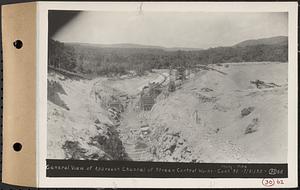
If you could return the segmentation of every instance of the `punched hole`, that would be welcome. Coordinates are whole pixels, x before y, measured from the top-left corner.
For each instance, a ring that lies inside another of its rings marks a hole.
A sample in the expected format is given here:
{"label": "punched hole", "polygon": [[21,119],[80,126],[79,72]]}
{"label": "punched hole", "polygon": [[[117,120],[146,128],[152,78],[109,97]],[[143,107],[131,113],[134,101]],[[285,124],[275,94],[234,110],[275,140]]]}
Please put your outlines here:
{"label": "punched hole", "polygon": [[14,143],[13,148],[13,149],[17,152],[21,151],[22,147],[22,144],[20,143]]}
{"label": "punched hole", "polygon": [[23,42],[21,40],[17,40],[13,42],[14,47],[18,49],[21,49],[23,46]]}

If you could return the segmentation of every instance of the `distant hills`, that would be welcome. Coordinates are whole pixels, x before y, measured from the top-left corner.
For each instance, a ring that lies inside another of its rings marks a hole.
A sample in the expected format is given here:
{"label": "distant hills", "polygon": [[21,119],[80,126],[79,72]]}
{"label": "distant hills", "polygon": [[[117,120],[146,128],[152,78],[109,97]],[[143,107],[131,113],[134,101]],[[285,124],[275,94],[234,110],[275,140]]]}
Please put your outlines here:
{"label": "distant hills", "polygon": [[139,48],[146,49],[164,49],[164,47],[160,46],[145,45],[137,44],[124,43],[114,44],[100,44],[78,43],[68,43],[68,44],[76,46],[77,45],[93,47],[100,48],[124,48],[141,49]]}
{"label": "distant hills", "polygon": [[122,49],[126,48],[131,49],[150,49],[155,50],[153,49],[158,49],[166,51],[176,51],[180,50],[185,51],[192,51],[203,50],[200,48],[195,48],[177,47],[168,47],[149,45],[136,44],[128,43],[110,44],[98,44],[80,43],[68,43],[68,44],[76,46],[81,45],[79,46],[84,46],[100,48],[118,49]]}
{"label": "distant hills", "polygon": [[244,41],[239,43],[234,46],[236,47],[244,47],[248,46],[263,45],[287,45],[288,43],[288,37],[286,36],[277,36],[275,37],[265,38],[249,40]]}
{"label": "distant hills", "polygon": [[[129,43],[109,44],[101,44],[81,43],[67,43],[68,45],[75,46],[81,46],[97,48],[118,49],[145,49],[158,50],[158,49],[166,51],[179,51],[177,50],[186,51],[194,51],[205,50],[201,48],[176,47],[167,47],[151,45],[146,45]],[[276,36],[274,37],[265,38],[246,40],[241,42],[237,44],[232,46],[233,47],[242,47],[260,45],[287,45],[288,43],[288,37],[286,36]]]}
{"label": "distant hills", "polygon": [[154,46],[135,44],[112,44],[108,45],[102,44],[70,43],[64,43],[49,39],[49,60],[49,66],[61,68],[70,71],[79,73],[95,75],[120,74],[124,74],[131,70],[136,70],[136,73],[143,75],[144,71],[149,71],[153,69],[165,69],[179,67],[192,67],[199,64],[214,64],[221,63],[244,62],[260,62],[264,61],[281,62],[288,62],[288,37],[284,36],[275,37],[249,40],[244,41],[232,46],[226,47],[218,47],[206,49],[188,48],[181,48],[179,47],[169,48],[158,46]]}

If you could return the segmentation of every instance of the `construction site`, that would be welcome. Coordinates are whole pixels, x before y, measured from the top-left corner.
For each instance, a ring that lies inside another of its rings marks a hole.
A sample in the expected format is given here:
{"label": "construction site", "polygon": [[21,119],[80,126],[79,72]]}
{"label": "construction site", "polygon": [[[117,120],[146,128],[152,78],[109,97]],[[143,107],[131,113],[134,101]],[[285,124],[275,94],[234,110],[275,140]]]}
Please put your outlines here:
{"label": "construction site", "polygon": [[229,63],[217,65],[197,65],[193,67],[177,67],[166,69],[158,69],[141,76],[128,76],[121,79],[114,77],[100,77],[93,79],[73,79],[70,73],[64,73],[54,69],[49,71],[48,76],[48,102],[48,158],[57,159],[123,160],[146,161],[190,162],[286,162],[287,142],[287,132],[285,128],[287,124],[287,64],[283,63],[261,62],[263,63]]}

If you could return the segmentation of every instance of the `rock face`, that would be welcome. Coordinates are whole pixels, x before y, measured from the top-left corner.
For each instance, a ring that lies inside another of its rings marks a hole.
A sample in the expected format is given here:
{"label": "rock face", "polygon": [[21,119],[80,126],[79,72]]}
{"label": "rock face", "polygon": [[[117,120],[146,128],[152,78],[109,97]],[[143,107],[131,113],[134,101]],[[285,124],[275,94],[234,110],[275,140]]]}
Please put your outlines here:
{"label": "rock face", "polygon": [[95,136],[91,136],[89,140],[85,146],[78,141],[69,141],[68,139],[62,147],[65,153],[65,159],[88,160],[129,160],[128,156],[125,150],[121,140],[119,138],[119,133],[116,131],[115,126],[111,125],[103,124],[99,123],[95,124],[95,126],[98,132]]}
{"label": "rock face", "polygon": [[152,147],[150,148],[151,152],[154,156],[154,161],[159,161],[164,162],[162,161],[175,162],[201,162],[201,161],[197,155],[194,151],[192,147],[188,145],[187,140],[183,138],[181,133],[179,132],[170,132],[168,128],[160,127],[162,128],[159,128],[154,131],[154,135],[152,137]]}
{"label": "rock face", "polygon": [[126,152],[122,142],[119,137],[119,133],[117,131],[115,126],[111,125],[98,125],[100,124],[96,125],[97,129],[98,130],[102,132],[97,134],[99,135],[90,138],[91,141],[90,144],[102,150],[107,154],[110,155],[111,160],[129,160],[129,158]]}

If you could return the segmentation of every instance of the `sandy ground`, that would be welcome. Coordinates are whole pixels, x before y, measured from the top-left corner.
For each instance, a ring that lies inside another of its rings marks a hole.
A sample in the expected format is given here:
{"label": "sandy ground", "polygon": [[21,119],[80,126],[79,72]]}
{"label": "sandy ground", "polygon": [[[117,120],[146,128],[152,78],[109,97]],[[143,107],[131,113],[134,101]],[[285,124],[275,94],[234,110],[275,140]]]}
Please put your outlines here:
{"label": "sandy ground", "polygon": [[65,153],[62,147],[66,141],[70,141],[79,142],[80,146],[87,149],[91,149],[91,152],[94,152],[95,147],[91,147],[89,144],[91,138],[100,132],[95,128],[95,120],[98,119],[101,123],[109,125],[115,125],[111,119],[107,110],[103,106],[103,102],[112,95],[120,93],[126,93],[129,95],[135,95],[141,91],[139,90],[150,82],[163,82],[165,79],[161,73],[150,73],[145,77],[141,77],[114,81],[107,78],[102,78],[102,77],[91,80],[72,80],[60,74],[55,73],[50,73],[48,76],[48,81],[54,81],[61,85],[65,92],[66,93],[58,93],[60,98],[67,106],[69,110],[66,109],[49,101],[47,105],[48,114],[47,135],[48,153],[47,157],[54,159],[65,159]]}
{"label": "sandy ground", "polygon": [[[222,67],[214,67],[228,74],[224,75],[217,72],[211,71],[199,73],[190,81],[184,84],[182,88],[155,105],[149,116],[156,126],[163,124],[167,127],[173,130],[182,132],[190,144],[194,151],[203,162],[286,162],[287,156],[287,70],[288,64],[263,64],[247,65],[231,64],[228,68]],[[255,80],[257,79],[282,85],[281,87],[272,89],[258,89],[250,84],[250,80]],[[241,115],[241,110],[249,107],[254,107],[253,112],[243,118]],[[246,128],[254,121],[254,127],[256,131],[252,133],[245,134]],[[204,93],[203,88],[210,88],[212,91]],[[207,96],[208,100],[202,99]]]}
{"label": "sandy ground", "polygon": [[[79,141],[81,145],[92,152],[99,151],[88,144],[90,137],[100,132],[93,127],[96,119],[113,126],[114,123],[109,116],[108,112],[103,106],[103,101],[112,94],[124,93],[134,98],[130,100],[130,104],[122,115],[121,124],[118,128],[125,149],[133,160],[153,160],[150,149],[154,147],[164,147],[165,141],[160,138],[170,133],[180,133],[184,146],[189,147],[192,155],[202,162],[286,162],[287,156],[287,63],[272,63],[238,64],[233,63],[213,67],[225,73],[225,75],[215,71],[201,71],[192,74],[190,79],[184,82],[182,86],[174,92],[160,95],[151,111],[143,112],[133,110],[138,100],[136,96],[144,86],[151,82],[168,82],[168,74],[166,70],[157,71],[142,77],[110,80],[105,78],[99,78],[92,80],[70,80],[56,74],[49,75],[48,80],[56,81],[61,84],[66,93],[59,95],[69,108],[69,111],[48,101],[48,158],[65,158],[64,149],[61,148],[66,140]],[[249,82],[257,79],[267,82],[275,83],[281,87],[259,89]],[[141,136],[140,127],[147,123],[153,132],[147,137]],[[179,157],[182,152],[177,143],[175,150],[166,160],[173,161]],[[253,110],[248,115],[242,116],[241,111],[251,106]],[[154,134],[159,128],[168,129],[168,133]],[[137,144],[143,144],[142,148],[138,148]],[[160,160],[164,154],[155,158]],[[177,161],[187,161],[183,159]]]}

